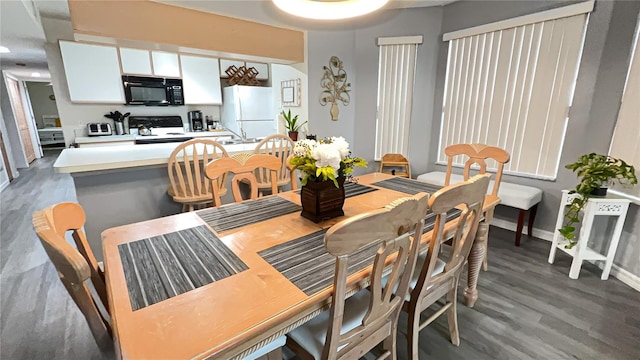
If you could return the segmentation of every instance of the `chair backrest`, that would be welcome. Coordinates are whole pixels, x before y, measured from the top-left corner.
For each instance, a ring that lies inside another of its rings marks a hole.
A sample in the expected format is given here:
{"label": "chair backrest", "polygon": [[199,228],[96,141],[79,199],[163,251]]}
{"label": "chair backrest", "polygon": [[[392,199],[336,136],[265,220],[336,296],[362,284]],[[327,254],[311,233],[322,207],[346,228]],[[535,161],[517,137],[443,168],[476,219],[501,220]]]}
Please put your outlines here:
{"label": "chair backrest", "polygon": [[456,144],[446,147],[444,151],[448,158],[447,171],[445,181],[445,186],[450,185],[450,180],[452,172],[454,156],[463,155],[468,157],[464,166],[464,180],[470,179],[470,169],[473,164],[479,164],[479,174],[486,174],[486,159],[494,159],[497,163],[497,167],[496,176],[491,194],[497,196],[502,176],[504,164],[509,162],[510,156],[508,152],[500,148],[483,144]]}
{"label": "chair backrest", "polygon": [[[235,202],[240,202],[244,200],[240,192],[239,183],[244,182],[249,183],[251,189],[250,198],[254,199],[258,197],[258,188],[255,174],[255,170],[259,168],[265,168],[269,170],[271,177],[271,189],[273,194],[278,193],[277,172],[281,167],[281,161],[274,156],[265,154],[255,154],[241,153],[231,157],[224,157],[213,160],[207,164],[205,171],[206,176],[214,183],[218,182],[222,178],[229,172],[234,174],[232,181],[232,190]],[[214,186],[213,193],[214,206],[220,206],[221,204],[219,189]]]}
{"label": "chair backrest", "polygon": [[[275,134],[267,137],[258,143],[254,151],[255,154],[266,154],[276,156],[281,162],[281,166],[277,173],[277,180],[279,186],[283,185],[290,181],[290,173],[287,162],[290,155],[292,155],[295,144],[289,137],[281,134]],[[257,182],[259,188],[267,188],[271,187],[270,170],[263,168],[256,170],[255,175]]]}
{"label": "chair backrest", "polygon": [[[422,269],[417,269],[420,273],[417,283],[412,293],[412,299],[421,299],[427,294],[429,287],[457,279],[461,272],[471,249],[483,211],[482,210],[486,192],[490,181],[490,174],[479,174],[466,181],[445,187],[433,194],[429,201],[429,208],[436,216],[433,235],[429,245],[428,253]],[[450,255],[442,273],[432,276],[438,256],[441,243],[447,239],[444,239],[445,234],[450,234],[454,233]],[[462,210],[454,229],[444,229],[447,221],[447,212],[457,207]]]}
{"label": "chair backrest", "polygon": [[[336,257],[336,264],[329,327],[322,359],[334,359],[344,357],[353,357],[354,352],[362,355],[396,331],[399,312],[403,303],[415,265],[420,244],[420,235],[415,238],[410,234],[422,234],[428,203],[428,194],[420,193],[411,198],[403,198],[396,200],[383,208],[349,218],[333,226],[325,235],[325,245],[328,252]],[[349,260],[350,256],[368,248],[376,252],[372,262],[371,284],[370,288],[371,294],[368,312],[361,325],[341,335],[343,320]],[[382,282],[383,270],[388,266],[393,268],[383,289]]]}
{"label": "chair backrest", "polygon": [[[204,170],[207,164],[211,161],[218,158],[228,157],[228,154],[222,145],[215,141],[210,139],[193,139],[178,145],[170,155],[168,165],[168,172],[175,200],[187,202],[191,199],[213,196],[211,182],[205,177]],[[218,183],[218,189],[224,188],[226,180],[226,174]]]}
{"label": "chair backrest", "polygon": [[[92,333],[98,345],[104,350],[113,350],[111,328],[108,321],[102,316],[92,295],[85,281],[90,278],[104,306],[108,310],[106,291],[103,275],[98,266],[81,229],[85,221],[85,215],[80,205],[73,203],[61,203],[33,213],[32,222],[35,230],[45,250],[56,269],[61,281],[85,317]],[[66,241],[65,234],[68,230],[73,231],[73,237],[79,249],[76,249]]]}

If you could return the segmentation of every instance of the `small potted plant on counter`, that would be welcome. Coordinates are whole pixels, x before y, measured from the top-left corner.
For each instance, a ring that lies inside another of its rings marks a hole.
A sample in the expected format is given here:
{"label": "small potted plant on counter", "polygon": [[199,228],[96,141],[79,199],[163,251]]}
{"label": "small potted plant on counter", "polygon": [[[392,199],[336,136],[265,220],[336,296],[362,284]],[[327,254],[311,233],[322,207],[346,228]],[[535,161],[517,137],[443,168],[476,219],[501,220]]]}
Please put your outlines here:
{"label": "small potted plant on counter", "polygon": [[300,123],[298,119],[299,115],[292,116],[290,109],[286,113],[284,110],[280,113],[285,121],[285,127],[288,131],[288,135],[293,141],[297,141],[299,131],[301,127],[307,123],[307,121]]}
{"label": "small potted plant on counter", "polygon": [[125,119],[131,114],[128,112],[124,114],[123,114],[118,111],[114,111],[116,112],[110,112],[109,114],[105,114],[104,117],[114,120],[115,125],[116,135],[121,135],[125,134],[124,123]]}
{"label": "small potted plant on counter", "polygon": [[634,166],[620,159],[605,155],[591,153],[580,156],[576,162],[566,165],[565,168],[569,169],[578,175],[580,181],[575,188],[570,191],[569,194],[579,194],[569,204],[569,209],[566,213],[564,226],[558,230],[569,243],[566,247],[571,248],[576,244],[575,237],[575,225],[580,221],[579,216],[580,212],[584,207],[591,196],[606,196],[607,188],[615,183],[622,184],[630,184],[635,185],[638,181],[635,172]]}

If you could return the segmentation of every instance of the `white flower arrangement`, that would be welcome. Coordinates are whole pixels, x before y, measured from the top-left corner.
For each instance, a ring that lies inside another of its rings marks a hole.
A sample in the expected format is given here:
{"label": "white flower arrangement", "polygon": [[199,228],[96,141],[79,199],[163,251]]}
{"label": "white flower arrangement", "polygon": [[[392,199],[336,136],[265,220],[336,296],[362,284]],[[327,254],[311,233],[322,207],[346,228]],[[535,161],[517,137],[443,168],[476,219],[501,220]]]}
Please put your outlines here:
{"label": "white flower arrangement", "polygon": [[326,181],[331,180],[338,187],[338,183],[336,179],[341,176],[347,176],[351,174],[354,166],[366,167],[367,163],[363,158],[357,157],[351,157],[351,153],[349,147],[349,143],[342,137],[331,137],[326,139],[314,140],[306,139],[298,141],[294,147],[293,156],[290,161],[294,168],[300,170],[304,175],[301,182],[303,187],[310,180],[314,182]]}

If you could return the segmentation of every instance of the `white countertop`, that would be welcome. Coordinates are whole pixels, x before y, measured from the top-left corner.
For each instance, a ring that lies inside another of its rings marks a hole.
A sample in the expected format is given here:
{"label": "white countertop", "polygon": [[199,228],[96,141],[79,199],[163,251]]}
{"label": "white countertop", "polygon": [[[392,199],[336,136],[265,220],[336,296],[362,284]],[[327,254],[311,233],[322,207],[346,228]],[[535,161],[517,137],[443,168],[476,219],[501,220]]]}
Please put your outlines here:
{"label": "white countertop", "polygon": [[111,135],[103,136],[81,137],[75,137],[75,143],[80,144],[115,142],[127,142],[134,141],[137,139],[156,139],[165,138],[188,137],[198,138],[201,137],[231,137],[235,136],[231,132],[225,131],[204,131],[200,132],[187,132],[183,134],[175,135],[153,135],[149,136],[133,135]]}
{"label": "white countertop", "polygon": [[[73,148],[63,150],[53,166],[56,172],[61,173],[74,173],[115,169],[120,169],[144,166],[167,164],[171,153],[180,143],[166,143],[142,145],[127,145],[104,147],[95,147]],[[230,155],[241,152],[252,152],[258,143],[248,143],[246,144],[237,144],[223,145],[225,149]]]}

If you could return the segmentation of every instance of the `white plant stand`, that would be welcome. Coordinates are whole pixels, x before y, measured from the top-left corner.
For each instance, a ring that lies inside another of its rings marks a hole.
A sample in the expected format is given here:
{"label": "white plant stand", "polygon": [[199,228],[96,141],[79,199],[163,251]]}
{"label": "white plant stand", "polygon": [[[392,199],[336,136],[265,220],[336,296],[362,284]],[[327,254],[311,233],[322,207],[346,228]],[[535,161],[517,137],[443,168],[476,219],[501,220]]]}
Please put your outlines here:
{"label": "white plant stand", "polygon": [[[557,248],[573,257],[569,275],[570,279],[577,279],[579,275],[583,260],[590,260],[605,261],[605,265],[601,277],[602,281],[608,279],[624,224],[630,202],[630,200],[612,195],[608,195],[605,197],[595,197],[589,198],[586,205],[583,210],[585,215],[582,220],[582,224],[576,245],[570,249],[564,248],[569,242],[556,230],[562,227],[565,209],[579,194],[569,194],[569,190],[562,190],[562,197],[552,244],[548,260],[549,264],[553,264]],[[595,216],[601,216],[601,215],[617,217],[615,228],[606,255],[600,253],[592,249],[587,246],[590,236]]]}

